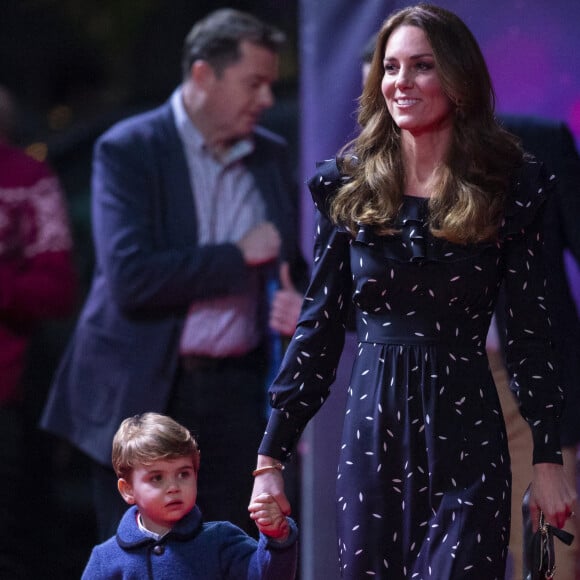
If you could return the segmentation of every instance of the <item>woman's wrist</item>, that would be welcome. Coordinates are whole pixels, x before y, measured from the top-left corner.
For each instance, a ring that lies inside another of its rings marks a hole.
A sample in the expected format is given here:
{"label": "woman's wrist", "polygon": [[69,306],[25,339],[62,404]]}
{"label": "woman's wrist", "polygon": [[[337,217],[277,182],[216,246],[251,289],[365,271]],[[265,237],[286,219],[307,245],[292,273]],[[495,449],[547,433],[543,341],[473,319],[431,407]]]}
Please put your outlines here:
{"label": "woman's wrist", "polygon": [[270,465],[266,465],[257,468],[252,472],[252,476],[256,477],[258,475],[272,471],[281,471],[284,469],[284,465],[280,462],[275,463]]}
{"label": "woman's wrist", "polygon": [[281,471],[284,469],[284,465],[279,460],[269,456],[263,455],[258,455],[256,467],[252,474],[254,477],[258,475],[272,471]]}
{"label": "woman's wrist", "polygon": [[256,468],[260,468],[265,466],[268,465],[272,465],[280,462],[280,460],[270,456],[259,454],[257,457]]}

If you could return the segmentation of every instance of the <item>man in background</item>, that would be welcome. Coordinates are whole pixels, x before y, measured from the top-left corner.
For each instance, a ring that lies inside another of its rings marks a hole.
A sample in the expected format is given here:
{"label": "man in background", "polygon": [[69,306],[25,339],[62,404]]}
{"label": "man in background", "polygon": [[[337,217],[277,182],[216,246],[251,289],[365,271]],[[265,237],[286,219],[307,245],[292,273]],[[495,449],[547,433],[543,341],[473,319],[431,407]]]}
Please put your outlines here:
{"label": "man in background", "polygon": [[[270,332],[292,335],[303,296],[293,287],[306,282],[307,269],[298,246],[297,197],[283,139],[257,126],[261,113],[274,104],[272,87],[278,76],[278,51],[285,38],[280,31],[243,12],[224,8],[210,14],[194,26],[184,42],[182,83],[163,106],[115,125],[95,145],[92,184],[92,214],[96,261],[93,283],[73,336],[55,378],[42,420],[43,427],[71,442],[90,457],[99,536],[102,540],[112,535],[125,508],[116,490],[114,473],[110,467],[110,445],[118,425],[128,416],[149,411],[166,413],[187,427],[199,441],[202,454],[210,458],[199,476],[199,503],[207,520],[228,520],[255,534],[255,528],[247,513],[255,455],[265,424],[264,413]],[[280,286],[270,300],[268,289],[273,281]]]}

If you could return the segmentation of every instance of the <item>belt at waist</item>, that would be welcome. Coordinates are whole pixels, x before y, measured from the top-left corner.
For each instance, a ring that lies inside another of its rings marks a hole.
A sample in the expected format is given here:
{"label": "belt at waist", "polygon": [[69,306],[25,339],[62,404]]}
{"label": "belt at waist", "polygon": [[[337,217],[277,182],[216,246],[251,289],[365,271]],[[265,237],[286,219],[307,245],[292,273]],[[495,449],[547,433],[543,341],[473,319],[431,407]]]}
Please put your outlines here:
{"label": "belt at waist", "polygon": [[253,368],[257,366],[264,366],[266,362],[265,348],[258,348],[244,355],[225,357],[215,357],[192,355],[182,355],[180,358],[180,364],[182,369],[187,372],[206,371],[228,368]]}
{"label": "belt at waist", "polygon": [[423,320],[412,323],[395,317],[386,322],[377,321],[368,316],[357,318],[357,337],[359,342],[386,344],[430,344],[452,346],[458,348],[480,348],[486,345],[487,327],[479,321],[471,326],[463,325],[460,332],[456,330],[457,324],[440,325],[435,321]]}

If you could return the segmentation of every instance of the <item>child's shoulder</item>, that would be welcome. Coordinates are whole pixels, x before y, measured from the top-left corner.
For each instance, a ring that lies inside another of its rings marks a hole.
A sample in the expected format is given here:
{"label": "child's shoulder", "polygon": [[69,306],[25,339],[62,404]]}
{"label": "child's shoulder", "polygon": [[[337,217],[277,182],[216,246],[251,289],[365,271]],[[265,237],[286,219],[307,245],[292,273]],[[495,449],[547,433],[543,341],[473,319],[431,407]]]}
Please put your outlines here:
{"label": "child's shoulder", "polygon": [[228,521],[209,521],[202,524],[202,534],[206,534],[208,536],[245,536],[251,538],[247,533],[237,526]]}

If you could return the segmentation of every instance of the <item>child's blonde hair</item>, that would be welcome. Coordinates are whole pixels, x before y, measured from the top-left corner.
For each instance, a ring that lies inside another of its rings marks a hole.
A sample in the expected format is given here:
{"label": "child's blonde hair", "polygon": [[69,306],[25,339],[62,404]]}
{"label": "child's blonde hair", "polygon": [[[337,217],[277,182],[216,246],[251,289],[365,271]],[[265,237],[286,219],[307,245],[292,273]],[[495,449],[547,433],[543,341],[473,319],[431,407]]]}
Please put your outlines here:
{"label": "child's blonde hair", "polygon": [[200,454],[197,442],[186,428],[168,416],[156,413],[149,412],[127,418],[122,422],[113,439],[112,452],[112,464],[118,478],[128,479],[136,465],[148,465],[157,460],[164,459],[173,459],[183,457],[192,457],[194,469],[198,473],[200,461]]}

